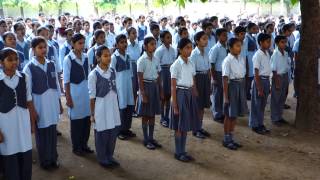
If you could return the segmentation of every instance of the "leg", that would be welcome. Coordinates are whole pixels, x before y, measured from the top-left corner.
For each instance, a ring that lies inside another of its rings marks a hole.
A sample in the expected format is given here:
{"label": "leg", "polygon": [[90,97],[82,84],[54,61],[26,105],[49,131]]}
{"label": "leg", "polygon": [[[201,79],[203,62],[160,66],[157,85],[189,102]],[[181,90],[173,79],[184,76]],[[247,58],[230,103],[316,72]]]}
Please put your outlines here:
{"label": "leg", "polygon": [[125,123],[125,130],[128,131],[130,130],[132,123],[132,116],[134,107],[130,105],[131,106],[127,106],[126,111],[127,121]]}
{"label": "leg", "polygon": [[6,180],[19,180],[21,176],[20,175],[20,168],[19,163],[18,154],[19,153],[11,155],[3,156],[3,160],[4,176]]}
{"label": "leg", "polygon": [[29,150],[29,151],[22,153],[19,154],[19,167],[21,180],[31,180],[32,174],[32,150]]}
{"label": "leg", "polygon": [[120,165],[113,157],[116,144],[116,141],[118,132],[118,128],[116,127],[113,129],[108,130],[109,132],[108,150],[108,158],[111,163],[116,166],[119,166]]}
{"label": "leg", "polygon": [[55,125],[53,125],[48,128],[50,128],[49,131],[48,137],[51,139],[48,141],[52,142],[50,144],[51,156],[50,160],[51,158],[51,165],[55,166],[57,162],[58,157],[57,146],[57,138],[56,133],[57,135],[57,129],[56,131],[57,126]]}
{"label": "leg", "polygon": [[100,164],[105,164],[109,163],[107,156],[108,152],[108,135],[107,130],[103,130],[105,131],[100,131],[102,132],[95,131],[95,141],[96,151],[97,159]]}
{"label": "leg", "polygon": [[94,151],[90,149],[90,147],[88,145],[88,141],[90,136],[91,124],[90,117],[88,116],[83,119],[83,129],[82,144],[82,148],[84,152],[89,153],[94,153]]}
{"label": "leg", "polygon": [[75,120],[71,120],[71,137],[73,149],[73,152],[77,155],[83,155],[83,151],[81,145],[81,136],[82,124],[82,119],[79,119]]}
{"label": "leg", "polygon": [[[36,140],[36,144],[39,158],[40,164],[42,168],[47,169],[51,166],[52,154],[52,137],[48,137],[51,135],[50,131],[50,127],[46,127],[48,128],[36,128],[36,132],[35,134]],[[55,135],[56,137],[56,134]]]}

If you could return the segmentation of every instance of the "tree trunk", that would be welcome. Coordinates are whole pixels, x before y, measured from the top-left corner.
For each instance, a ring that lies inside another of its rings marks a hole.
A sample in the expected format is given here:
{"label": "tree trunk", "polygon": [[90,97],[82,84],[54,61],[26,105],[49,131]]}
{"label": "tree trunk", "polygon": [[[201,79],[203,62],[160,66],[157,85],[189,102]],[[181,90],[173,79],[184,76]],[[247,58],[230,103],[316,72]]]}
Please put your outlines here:
{"label": "tree trunk", "polygon": [[63,3],[61,1],[58,5],[58,15],[61,15],[62,13],[63,7]]}
{"label": "tree trunk", "polygon": [[42,13],[43,12],[43,8],[41,4],[38,5],[39,9],[39,13]]}
{"label": "tree trunk", "polygon": [[147,8],[148,14],[149,12],[149,0],[145,0],[145,7]]}
{"label": "tree trunk", "polygon": [[24,9],[22,5],[20,5],[20,11],[21,17],[25,18],[24,17]]}
{"label": "tree trunk", "polygon": [[296,115],[296,127],[299,129],[320,132],[320,98],[318,80],[318,74],[317,70],[318,66],[320,37],[320,28],[316,28],[320,26],[320,0],[302,0],[300,5],[302,18],[302,29],[300,43],[299,59],[297,62],[296,69],[297,73],[296,77],[298,88],[299,95],[298,99]]}
{"label": "tree trunk", "polygon": [[77,1],[76,4],[76,15],[79,16],[79,5]]}
{"label": "tree trunk", "polygon": [[0,0],[0,14],[1,18],[4,18],[4,11],[3,4],[3,0]]}
{"label": "tree trunk", "polygon": [[270,3],[270,15],[272,15],[273,11],[273,3]]}

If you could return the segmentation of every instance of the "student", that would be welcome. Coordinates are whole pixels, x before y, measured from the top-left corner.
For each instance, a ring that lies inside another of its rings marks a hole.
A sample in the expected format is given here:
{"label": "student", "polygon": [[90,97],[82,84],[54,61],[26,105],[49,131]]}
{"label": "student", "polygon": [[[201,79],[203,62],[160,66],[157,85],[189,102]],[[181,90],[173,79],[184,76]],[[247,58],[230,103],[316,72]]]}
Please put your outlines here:
{"label": "student", "polygon": [[181,39],[185,38],[189,38],[189,33],[187,28],[186,27],[182,27],[178,29],[178,34],[177,32],[178,37],[176,38],[177,40],[178,41],[174,42],[173,47],[176,48],[177,48],[178,43],[180,40]]}
{"label": "student", "polygon": [[197,100],[199,119],[200,120],[199,125],[195,131],[194,130],[193,134],[195,137],[203,139],[210,136],[210,134],[202,128],[203,117],[205,108],[209,108],[211,104],[210,102],[211,86],[211,80],[210,67],[211,67],[208,54],[205,53],[205,47],[207,47],[208,42],[208,38],[207,34],[203,31],[199,31],[201,32],[196,33],[194,39],[196,46],[196,47],[192,52],[190,57],[190,61],[194,64],[196,73],[195,78],[195,85],[198,93]]}
{"label": "student", "polygon": [[224,118],[223,113],[223,91],[222,64],[225,58],[228,55],[227,50],[227,30],[223,28],[216,29],[216,33],[218,40],[217,44],[213,47],[211,49],[209,53],[209,60],[211,64],[211,73],[213,85],[213,90],[211,98],[212,106],[212,111],[214,120],[220,123],[223,123]]}
{"label": "student", "polygon": [[232,20],[228,20],[230,21],[226,21],[223,25],[223,29],[224,28],[227,30],[228,40],[234,37],[234,36],[232,32],[232,25],[233,21]]}
{"label": "student", "polygon": [[245,59],[240,55],[241,51],[241,41],[236,38],[231,38],[228,42],[229,50],[230,52],[223,62],[222,66],[223,86],[224,108],[225,119],[224,122],[224,135],[223,146],[231,150],[236,150],[242,147],[242,145],[238,143],[233,139],[233,135],[236,123],[237,117],[245,112],[246,108],[245,85],[244,83],[245,79],[246,70],[245,65]]}
{"label": "student", "polygon": [[106,32],[106,44],[107,44],[109,49],[112,51],[115,49],[115,38],[116,36],[114,32],[114,27],[113,23],[110,23],[109,21],[109,30],[110,31]]}
{"label": "student", "polygon": [[132,27],[133,20],[131,20],[133,19],[129,17],[125,17],[122,23],[123,25],[122,29],[119,33],[118,35],[123,34],[127,37],[128,37],[128,36],[127,32],[128,28]]}
{"label": "student", "polygon": [[90,22],[88,21],[84,21],[83,24],[83,29],[82,33],[85,37],[86,38],[85,45],[86,53],[90,47],[91,47],[89,43],[89,42],[93,35],[93,32],[90,31]]}
{"label": "student", "polygon": [[196,73],[194,65],[189,59],[192,49],[192,43],[190,39],[185,38],[180,40],[178,44],[178,48],[179,54],[178,59],[174,62],[170,68],[171,76],[171,94],[172,96],[171,107],[170,128],[175,131],[175,158],[180,161],[185,162],[189,162],[195,159],[186,152],[186,146],[187,132],[196,130],[199,125],[199,120],[198,109],[197,105],[196,94],[195,77]]}
{"label": "student", "polygon": [[145,17],[144,15],[140,15],[138,21],[139,23],[137,29],[138,27],[138,42],[142,44],[143,44],[144,37],[147,35],[147,26],[145,26]]}
{"label": "student", "polygon": [[[139,89],[138,85],[137,66],[137,61],[139,58],[142,50],[137,40],[137,32],[135,28],[134,27],[130,27],[128,30],[128,41],[127,53],[129,56],[132,68],[133,73],[132,82],[133,90],[134,102],[136,102],[137,98],[137,94]],[[137,117],[135,109],[133,115],[135,117]]]}
{"label": "student", "polygon": [[93,69],[95,68],[97,64],[97,60],[95,56],[95,52],[97,47],[105,44],[105,40],[106,40],[105,36],[105,32],[104,31],[99,29],[94,32],[94,38],[92,42],[91,48],[88,51],[88,56],[89,64],[92,70]]}
{"label": "student", "polygon": [[4,48],[4,44],[3,39],[2,37],[5,32],[7,32],[7,25],[5,20],[0,20],[0,50]]}
{"label": "student", "polygon": [[269,34],[271,37],[271,44],[269,52],[271,55],[275,49],[275,37],[273,36],[274,30],[274,23],[270,22],[271,23],[267,23],[264,27],[264,33]]}
{"label": "student", "polygon": [[283,36],[280,35],[275,38],[275,42],[277,46],[277,47],[271,57],[271,66],[273,74],[272,80],[271,95],[271,105],[270,103],[271,111],[271,119],[273,124],[279,126],[283,125],[284,124],[288,124],[288,122],[282,118],[284,105],[286,100],[289,83],[289,78],[288,74],[290,70],[290,63],[289,59],[288,54],[285,50],[287,42],[287,37]]}
{"label": "student", "polygon": [[[4,33],[2,37],[4,42],[4,47],[9,47],[15,49],[17,48],[16,37],[14,33],[10,32],[5,32],[7,33]],[[21,52],[17,50],[18,55],[19,59],[19,63],[18,70],[21,71],[24,67],[26,63],[25,60],[24,54]]]}
{"label": "student", "polygon": [[[31,90],[28,78],[24,73],[20,73],[17,69],[19,63],[18,60],[18,55],[15,49],[9,48],[5,48],[0,51],[0,62],[3,68],[2,72],[0,74],[0,130],[0,147],[1,163],[4,170],[4,178],[10,180],[21,180],[19,179],[31,180],[32,172],[32,143],[31,130],[33,130],[35,119],[35,111],[32,105],[32,101]],[[30,113],[32,114],[31,119],[30,118]]]}
{"label": "student", "polygon": [[65,57],[69,54],[72,49],[72,42],[71,40],[74,33],[72,29],[70,28],[69,28],[65,30],[66,35],[66,39],[64,43],[62,44],[64,45],[60,45],[59,54],[59,58],[60,64],[62,68],[63,71],[64,67],[64,61]]}
{"label": "student", "polygon": [[82,23],[80,19],[77,19],[73,21],[73,29],[74,33],[80,33],[82,29]]}
{"label": "student", "polygon": [[29,54],[30,46],[30,42],[26,40],[25,36],[26,32],[24,24],[20,23],[15,23],[13,27],[15,35],[16,33],[16,37],[17,47],[16,45],[17,50],[23,53],[25,58],[25,61],[28,62],[29,60]]}
{"label": "student", "polygon": [[71,136],[73,151],[73,153],[79,156],[82,156],[86,153],[94,153],[88,146],[88,141],[90,134],[90,125],[91,127],[90,118],[89,100],[88,87],[88,76],[90,69],[88,58],[85,53],[83,53],[85,41],[85,37],[79,33],[72,36],[71,41],[73,46],[73,50],[65,57],[64,62],[64,79],[63,77],[64,82],[66,98],[66,102],[68,107],[68,114],[71,121]]}
{"label": "student", "polygon": [[163,88],[164,98],[161,102],[161,117],[160,122],[164,127],[168,127],[169,123],[170,100],[171,96],[170,69],[171,64],[173,63],[176,57],[176,53],[175,49],[171,46],[172,41],[172,37],[170,32],[168,31],[162,31],[160,34],[160,38],[162,42],[162,45],[156,49],[154,56],[160,60],[161,72],[160,70],[161,82]]}
{"label": "student", "polygon": [[259,134],[264,135],[270,132],[264,125],[263,121],[264,119],[264,113],[268,98],[270,90],[270,76],[272,72],[270,59],[269,50],[271,43],[271,36],[262,32],[258,37],[258,40],[260,48],[253,57],[253,65],[255,72],[254,80],[252,87],[251,108],[249,118],[249,127],[255,132]]}
{"label": "student", "polygon": [[68,21],[66,16],[64,15],[59,15],[58,18],[58,22],[59,20],[60,27],[57,28],[55,32],[55,36],[54,40],[55,38],[59,44],[59,46],[63,46],[67,38],[66,37],[67,33],[66,35],[67,25]]}
{"label": "student", "polygon": [[247,62],[249,69],[248,75],[248,79],[246,81],[246,88],[247,100],[251,100],[251,85],[254,78],[254,71],[252,59],[254,55],[258,49],[255,36],[254,36],[257,32],[258,34],[258,26],[254,23],[249,23],[247,26],[247,32],[246,37],[244,43],[246,44],[247,50]]}
{"label": "student", "polygon": [[54,46],[56,50],[58,57],[59,55],[59,48],[60,50],[59,44],[54,38],[53,40],[54,32],[54,27],[51,25],[46,25],[46,28],[50,29],[49,30],[48,43],[50,46]]}
{"label": "student", "polygon": [[213,27],[212,23],[204,21],[202,25],[202,30],[207,34],[208,38],[208,43],[205,49],[205,53],[208,54],[212,47],[214,47],[215,43],[216,45],[216,40],[214,36],[212,36],[212,33]]}
{"label": "student", "polygon": [[155,140],[153,136],[154,132],[155,120],[155,115],[160,114],[160,96],[162,100],[163,94],[162,89],[159,77],[160,68],[160,60],[153,55],[156,49],[156,40],[152,37],[146,37],[144,40],[144,47],[145,51],[139,59],[137,64],[138,78],[139,84],[138,111],[138,115],[142,117],[142,127],[144,139],[143,143],[147,149],[153,150],[157,148],[163,147]]}
{"label": "student", "polygon": [[133,95],[132,78],[133,74],[132,69],[130,62],[130,58],[126,51],[127,47],[127,37],[123,34],[121,34],[116,37],[116,50],[112,56],[111,63],[110,67],[114,69],[116,73],[116,84],[119,103],[121,122],[120,132],[118,138],[124,140],[130,138],[137,136],[130,130],[132,122],[132,115],[135,103]]}
{"label": "student", "polygon": [[[242,44],[241,48],[241,52],[240,56],[244,59],[246,60],[247,56],[247,44],[244,43],[246,32],[246,28],[241,26],[237,26],[234,30],[235,39],[236,38],[240,40]],[[246,64],[246,68],[248,68],[247,63]],[[245,71],[248,72],[248,69]]]}
{"label": "student", "polygon": [[57,148],[57,133],[56,129],[59,118],[59,114],[63,111],[60,99],[60,90],[57,71],[53,62],[46,59],[47,48],[47,44],[46,40],[42,37],[35,37],[31,42],[31,46],[35,55],[31,60],[24,68],[23,72],[29,76],[29,83],[32,89],[32,95],[33,103],[36,112],[34,116],[37,117],[36,133],[35,134],[36,143],[40,164],[42,168],[47,170],[51,168],[58,168],[59,166]]}
{"label": "student", "polygon": [[156,48],[157,48],[161,45],[161,41],[159,36],[160,34],[160,29],[158,24],[154,22],[149,25],[150,27],[150,32],[147,36],[146,34],[146,37],[153,37],[156,41]]}
{"label": "student", "polygon": [[97,158],[101,166],[108,168],[114,167],[120,165],[113,157],[119,127],[121,123],[120,118],[117,95],[116,82],[115,83],[116,75],[115,70],[110,67],[111,58],[111,54],[109,50],[106,46],[102,45],[97,48],[96,53],[98,64],[95,69],[90,72],[88,79],[89,93],[90,97],[91,117],[91,122],[94,123],[95,133],[95,143],[97,155]]}
{"label": "student", "polygon": [[169,31],[169,29],[167,27],[168,22],[168,18],[166,17],[162,17],[160,20],[160,25],[159,23],[160,29],[160,31]]}

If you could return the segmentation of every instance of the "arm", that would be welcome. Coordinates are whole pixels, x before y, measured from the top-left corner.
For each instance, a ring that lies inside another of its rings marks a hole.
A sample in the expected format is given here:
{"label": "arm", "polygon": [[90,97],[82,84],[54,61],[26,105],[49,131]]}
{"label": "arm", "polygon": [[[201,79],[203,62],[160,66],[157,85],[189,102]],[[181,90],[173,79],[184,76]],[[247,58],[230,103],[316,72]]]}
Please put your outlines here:
{"label": "arm", "polygon": [[171,78],[171,93],[172,103],[175,116],[176,115],[180,114],[179,113],[177,101],[176,94],[176,83],[177,85],[176,80],[175,78]]}
{"label": "arm", "polygon": [[254,78],[257,88],[258,92],[258,96],[262,97],[264,96],[263,89],[261,83],[261,81],[259,73],[259,69],[255,68],[255,71]]}
{"label": "arm", "polygon": [[229,79],[228,76],[223,76],[223,87],[224,101],[225,104],[229,104],[228,88],[228,83]]}
{"label": "arm", "polygon": [[90,109],[91,114],[90,118],[93,123],[95,122],[95,110],[96,94],[96,76],[95,71],[93,71],[89,74],[88,79],[88,87],[90,99]]}
{"label": "arm", "polygon": [[73,108],[73,103],[70,90],[70,71],[71,65],[69,59],[67,59],[67,56],[64,61],[64,74],[63,72],[64,78],[65,95],[66,99],[66,104],[69,108]]}
{"label": "arm", "polygon": [[95,100],[97,99],[93,98],[91,99],[90,100],[90,105],[91,115],[90,119],[91,117],[91,122],[93,122],[94,124],[95,120],[94,114],[95,110]]}
{"label": "arm", "polygon": [[141,94],[143,103],[147,103],[148,101],[146,95],[144,91],[144,85],[143,78],[143,74],[142,72],[138,72],[138,76],[139,88],[139,93]]}

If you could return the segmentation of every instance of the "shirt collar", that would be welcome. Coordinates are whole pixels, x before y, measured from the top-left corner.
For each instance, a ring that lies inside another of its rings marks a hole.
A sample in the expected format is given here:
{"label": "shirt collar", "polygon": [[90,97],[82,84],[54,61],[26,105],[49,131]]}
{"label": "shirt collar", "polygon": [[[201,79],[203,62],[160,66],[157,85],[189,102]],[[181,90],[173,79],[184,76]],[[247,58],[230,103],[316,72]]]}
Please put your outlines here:
{"label": "shirt collar", "polygon": [[131,44],[131,42],[128,38],[127,44],[128,42],[128,46],[133,46],[133,47],[137,45],[138,43],[136,39],[134,42],[134,46],[132,42]]}
{"label": "shirt collar", "polygon": [[[2,71],[4,70],[0,70],[0,80],[2,80],[6,78],[11,79]],[[20,73],[17,69],[14,75],[15,76],[22,77],[21,73]]]}
{"label": "shirt collar", "polygon": [[110,65],[109,68],[106,70],[101,69],[99,65],[97,65],[96,68],[97,72],[101,74],[105,74],[109,72],[110,72]]}
{"label": "shirt collar", "polygon": [[[70,51],[70,57],[73,59],[78,59],[74,52],[75,51]],[[81,61],[84,60],[84,59],[86,56],[83,52],[81,56]]]}
{"label": "shirt collar", "polygon": [[178,60],[178,61],[181,65],[184,64],[189,64],[190,61],[188,57],[188,63],[185,62],[181,57],[180,55],[177,60]]}
{"label": "shirt collar", "polygon": [[39,63],[39,62],[36,58],[36,56],[33,56],[31,62],[35,65],[40,66],[44,66],[49,62],[46,58],[45,63],[46,64],[43,64]]}
{"label": "shirt collar", "polygon": [[69,47],[67,48],[72,49],[71,45],[66,41],[64,44],[64,46]]}
{"label": "shirt collar", "polygon": [[127,52],[124,57],[122,54],[121,55],[117,49],[114,53],[115,56],[119,56],[123,59],[125,60],[127,57]]}

